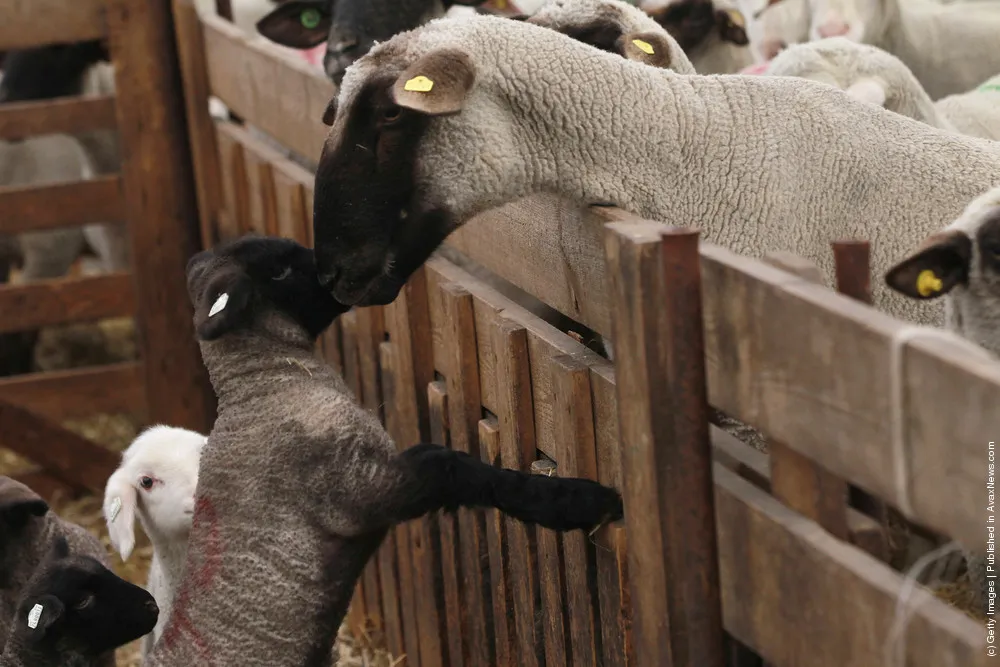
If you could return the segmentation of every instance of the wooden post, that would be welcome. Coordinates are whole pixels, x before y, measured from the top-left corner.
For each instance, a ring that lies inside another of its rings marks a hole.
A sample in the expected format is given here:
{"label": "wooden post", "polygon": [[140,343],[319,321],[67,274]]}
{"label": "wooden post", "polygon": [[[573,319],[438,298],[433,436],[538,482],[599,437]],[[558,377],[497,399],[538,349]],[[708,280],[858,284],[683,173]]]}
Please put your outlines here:
{"label": "wooden post", "polygon": [[185,267],[189,257],[199,249],[199,234],[180,76],[169,0],[149,0],[139,3],[128,0],[108,0],[106,14],[109,30],[109,49],[115,68],[118,125],[122,142],[124,191],[131,244],[137,313],[137,333],[144,362],[150,420],[207,432],[215,419],[215,399],[194,336],[192,309],[186,287]]}
{"label": "wooden post", "polygon": [[635,664],[668,667],[721,667],[725,664],[716,538],[703,345],[698,234],[687,230],[672,230],[664,235],[664,225],[638,222],[607,224],[605,240],[610,297],[614,303],[613,323],[619,427],[624,485],[625,518],[628,534],[628,566],[633,615]]}

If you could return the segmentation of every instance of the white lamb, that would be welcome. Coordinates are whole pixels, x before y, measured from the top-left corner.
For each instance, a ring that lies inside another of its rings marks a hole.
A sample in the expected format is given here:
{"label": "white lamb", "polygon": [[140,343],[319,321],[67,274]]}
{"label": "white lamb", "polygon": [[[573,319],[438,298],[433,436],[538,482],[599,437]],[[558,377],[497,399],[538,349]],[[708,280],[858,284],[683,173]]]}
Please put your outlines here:
{"label": "white lamb", "polygon": [[933,99],[968,91],[1000,71],[1000,50],[989,48],[1000,31],[1000,2],[958,2],[946,4],[933,0],[810,0],[811,38],[816,39],[838,36],[879,47],[898,57],[913,73]]}
{"label": "white lamb", "polygon": [[189,430],[161,425],[152,427],[142,432],[123,453],[121,464],[107,481],[103,509],[112,545],[118,550],[123,561],[129,559],[135,544],[134,521],[137,514],[144,531],[151,541],[154,553],[146,586],[160,608],[160,615],[153,632],[145,636],[142,643],[143,656],[149,653],[164,628],[182,571],[192,522],[201,451],[207,440],[206,436]]}
{"label": "white lamb", "polygon": [[793,46],[779,54],[767,67],[766,74],[777,76],[795,76],[834,85],[859,100],[869,102],[936,127],[972,136],[996,140],[1000,138],[1000,76],[994,77],[970,92],[948,96],[935,103],[907,67],[896,57],[876,47],[852,42],[842,36]]}
{"label": "white lamb", "polygon": [[807,0],[783,0],[767,6],[763,0],[736,0],[738,8],[746,20],[746,28],[751,54],[758,63],[772,59],[787,46],[807,41],[809,36],[810,22],[809,6]]}

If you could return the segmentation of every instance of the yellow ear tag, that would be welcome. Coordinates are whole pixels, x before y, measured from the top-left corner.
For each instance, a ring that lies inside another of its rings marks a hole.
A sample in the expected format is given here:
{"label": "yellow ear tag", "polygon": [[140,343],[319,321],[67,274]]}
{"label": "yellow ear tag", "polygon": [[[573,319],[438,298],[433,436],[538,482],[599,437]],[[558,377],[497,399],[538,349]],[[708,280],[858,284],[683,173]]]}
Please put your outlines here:
{"label": "yellow ear tag", "polygon": [[432,80],[423,75],[419,75],[407,81],[404,86],[404,90],[408,91],[423,92],[428,92],[432,90],[434,83]]}
{"label": "yellow ear tag", "polygon": [[942,281],[938,278],[933,271],[929,269],[925,269],[918,274],[916,285],[918,293],[922,296],[926,297],[940,291],[943,285]]}
{"label": "yellow ear tag", "polygon": [[731,9],[727,11],[732,22],[736,25],[741,28],[745,28],[745,21],[741,11]]}
{"label": "yellow ear tag", "polygon": [[632,42],[638,49],[649,55],[653,55],[654,51],[653,47],[647,42],[643,40],[639,39],[633,39]]}

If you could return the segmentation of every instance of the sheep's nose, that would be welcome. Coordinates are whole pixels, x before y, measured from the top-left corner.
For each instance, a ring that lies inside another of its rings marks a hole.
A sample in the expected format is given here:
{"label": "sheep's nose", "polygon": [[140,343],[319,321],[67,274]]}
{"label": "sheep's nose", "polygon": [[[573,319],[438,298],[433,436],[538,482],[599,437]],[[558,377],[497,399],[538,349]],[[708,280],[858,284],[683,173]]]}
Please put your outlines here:
{"label": "sheep's nose", "polygon": [[825,38],[846,35],[851,27],[844,20],[835,19],[833,20],[829,20],[818,27],[817,31],[821,37]]}
{"label": "sheep's nose", "polygon": [[321,273],[317,276],[321,286],[328,291],[332,291],[336,285],[340,275],[340,271],[334,268],[332,271],[325,273]]}
{"label": "sheep's nose", "polygon": [[159,608],[155,600],[151,599],[146,601],[145,605],[147,609],[150,613],[154,613],[159,614]]}

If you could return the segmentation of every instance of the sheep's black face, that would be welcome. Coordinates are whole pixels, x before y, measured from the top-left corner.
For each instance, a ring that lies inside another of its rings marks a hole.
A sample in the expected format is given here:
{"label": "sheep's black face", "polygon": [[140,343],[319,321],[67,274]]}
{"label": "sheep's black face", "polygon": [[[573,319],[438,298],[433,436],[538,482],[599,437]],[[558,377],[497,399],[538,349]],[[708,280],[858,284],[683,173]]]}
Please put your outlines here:
{"label": "sheep's black face", "polygon": [[100,41],[94,40],[71,44],[47,46],[8,52],[4,60],[4,72],[0,85],[0,102],[31,101],[81,94],[84,74],[94,64],[108,59],[107,50]]}
{"label": "sheep's black face", "polygon": [[346,114],[343,132],[336,147],[325,149],[317,170],[314,206],[314,239],[320,282],[342,303],[357,305],[385,304],[393,301],[408,278],[431,254],[454,227],[449,215],[438,209],[428,210],[421,205],[416,180],[417,151],[431,118],[394,104],[388,91],[395,79],[371,80],[358,94],[350,108],[338,111]]}
{"label": "sheep's black face", "polygon": [[118,577],[94,558],[70,554],[65,538],[58,538],[49,554],[25,589],[18,613],[18,630],[28,646],[45,651],[75,650],[93,656],[105,653],[147,634],[156,624],[159,610],[152,596],[145,590]]}
{"label": "sheep's black face", "polygon": [[199,253],[189,260],[187,268],[188,289],[195,311],[195,326],[201,340],[211,340],[232,331],[252,325],[255,314],[276,310],[288,316],[303,327],[314,339],[339,315],[349,309],[333,299],[318,281],[313,251],[289,239],[270,237],[247,236]]}

